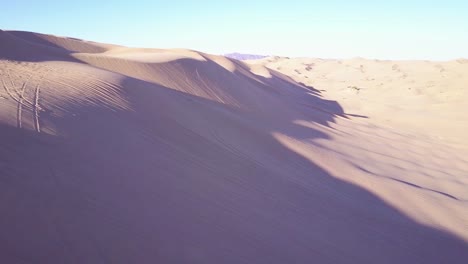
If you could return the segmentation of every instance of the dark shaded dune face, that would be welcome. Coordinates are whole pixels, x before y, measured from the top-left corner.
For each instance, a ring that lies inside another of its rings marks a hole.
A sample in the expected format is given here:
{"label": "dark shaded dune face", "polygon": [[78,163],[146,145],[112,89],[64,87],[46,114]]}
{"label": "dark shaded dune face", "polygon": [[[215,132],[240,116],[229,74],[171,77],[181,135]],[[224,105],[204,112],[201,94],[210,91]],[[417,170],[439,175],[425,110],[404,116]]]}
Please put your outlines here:
{"label": "dark shaded dune face", "polygon": [[99,53],[104,52],[107,50],[104,45],[100,45],[96,43],[87,42],[83,40],[72,38],[57,37],[55,36],[36,33],[31,32],[17,31],[7,31],[12,35],[19,38],[27,41],[45,46],[62,49],[71,52],[95,53]]}
{"label": "dark shaded dune face", "polygon": [[72,53],[99,53],[107,51],[111,47],[115,47],[117,46],[88,42],[75,39],[65,38],[31,32],[15,31],[0,31],[0,58],[10,60],[35,62],[48,61],[79,61],[72,57]]}
{"label": "dark shaded dune face", "polygon": [[0,31],[0,59],[6,60],[21,61],[26,61],[35,62],[55,60],[73,61],[74,59],[69,56],[70,52],[66,50],[48,45],[43,45],[39,43],[31,42],[17,37],[7,31]]}
{"label": "dark shaded dune face", "polygon": [[[35,63],[23,61],[18,65],[3,61],[9,73],[0,76],[11,93],[0,104],[0,208],[2,212],[0,219],[0,262],[13,263],[298,263],[465,263],[468,258],[468,246],[466,242],[444,231],[423,225],[411,219],[369,191],[339,179],[328,171],[284,145],[275,135],[280,134],[301,142],[332,139],[327,129],[335,120],[346,116],[338,102],[322,99],[318,91],[294,83],[283,76],[268,78],[257,76],[240,67],[231,73],[213,61],[179,60],[161,64],[147,64],[110,58],[83,60],[87,62],[43,61]],[[23,77],[35,72],[40,74],[26,83],[24,96],[17,97],[26,81]],[[18,108],[22,105],[22,128],[17,127]],[[299,125],[296,120],[319,124],[316,128]],[[39,116],[40,131],[34,126],[35,116]],[[34,89],[39,82],[37,105]]]}

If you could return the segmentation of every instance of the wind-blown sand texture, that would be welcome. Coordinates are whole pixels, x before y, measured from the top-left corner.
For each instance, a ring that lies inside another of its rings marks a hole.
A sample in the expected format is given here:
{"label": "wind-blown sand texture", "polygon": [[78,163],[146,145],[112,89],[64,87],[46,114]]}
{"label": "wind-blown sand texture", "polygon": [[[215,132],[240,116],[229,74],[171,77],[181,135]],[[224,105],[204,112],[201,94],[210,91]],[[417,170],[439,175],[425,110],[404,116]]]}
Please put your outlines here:
{"label": "wind-blown sand texture", "polygon": [[0,31],[0,263],[390,263],[468,263],[468,180],[467,93],[468,63],[463,60],[447,62],[409,62],[268,58],[249,63],[189,50],[136,49],[26,32]]}

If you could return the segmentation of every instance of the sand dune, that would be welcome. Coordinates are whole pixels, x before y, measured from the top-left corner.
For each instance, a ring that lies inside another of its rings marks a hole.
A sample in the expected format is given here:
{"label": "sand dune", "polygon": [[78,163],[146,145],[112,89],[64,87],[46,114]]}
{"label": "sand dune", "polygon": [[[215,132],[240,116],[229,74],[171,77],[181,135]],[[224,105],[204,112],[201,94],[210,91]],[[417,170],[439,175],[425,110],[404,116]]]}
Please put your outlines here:
{"label": "sand dune", "polygon": [[[468,139],[462,132],[468,123],[462,107],[466,102],[466,65],[463,60],[443,63],[427,62],[377,62],[358,59],[347,61],[271,58],[249,63],[189,50],[136,49],[26,32],[0,31],[0,183],[0,259],[6,263],[465,263],[468,258]],[[404,73],[412,81],[411,92],[400,78]]]}
{"label": "sand dune", "polygon": [[346,60],[331,60],[302,58],[292,59],[276,57],[251,62],[280,71],[292,77],[297,81],[321,90],[323,96],[332,98],[340,103],[348,111],[363,114],[373,118],[373,122],[408,128],[413,128],[421,132],[454,140],[458,144],[460,140],[468,139],[465,135],[468,125],[468,111],[463,111],[468,100],[467,86],[468,80],[468,61],[463,59],[452,61],[439,62],[423,61],[395,61],[367,60],[359,58]]}

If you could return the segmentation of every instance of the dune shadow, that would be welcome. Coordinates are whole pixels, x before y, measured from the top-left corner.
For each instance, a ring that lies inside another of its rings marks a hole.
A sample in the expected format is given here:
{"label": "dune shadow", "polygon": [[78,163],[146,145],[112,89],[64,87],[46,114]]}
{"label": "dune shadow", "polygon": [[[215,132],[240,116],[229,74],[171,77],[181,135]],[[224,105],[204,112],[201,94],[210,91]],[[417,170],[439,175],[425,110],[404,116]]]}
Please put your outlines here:
{"label": "dune shadow", "polygon": [[[345,113],[344,110],[337,101],[324,99],[321,94],[321,91],[311,86],[309,86],[304,83],[295,81],[291,77],[271,68],[267,68],[271,75],[271,77],[266,77],[252,73],[260,82],[256,82],[257,85],[266,85],[281,87],[282,90],[286,87],[289,92],[293,91],[297,95],[294,99],[297,104],[298,102],[301,106],[309,108],[313,112],[319,111],[325,113],[329,116],[348,118],[349,116],[363,118],[368,118],[368,116]],[[248,67],[243,62],[233,59],[228,59],[238,67],[242,68],[246,71],[249,71]],[[333,123],[333,118],[328,121]],[[245,78],[251,80],[253,78]],[[312,95],[314,96],[307,96]]]}
{"label": "dune shadow", "polygon": [[[65,47],[59,45],[47,39],[45,35],[37,33],[22,31],[4,31],[0,30],[0,59],[13,60],[13,61],[30,62],[60,61],[75,62],[81,62],[73,57],[73,53],[77,52],[72,45]],[[68,41],[76,44],[81,47],[81,52],[88,52],[92,53],[106,50],[103,48],[97,47],[84,41],[71,38],[67,38]],[[60,37],[48,36],[54,38],[61,39]]]}
{"label": "dune shadow", "polygon": [[45,37],[41,37],[41,34],[33,33],[34,32],[20,31],[7,31],[7,33],[12,35],[16,37],[32,43],[38,44],[44,46],[52,47],[53,48],[62,50],[68,53],[71,53],[72,51],[67,50],[60,46],[52,42],[47,40]]}

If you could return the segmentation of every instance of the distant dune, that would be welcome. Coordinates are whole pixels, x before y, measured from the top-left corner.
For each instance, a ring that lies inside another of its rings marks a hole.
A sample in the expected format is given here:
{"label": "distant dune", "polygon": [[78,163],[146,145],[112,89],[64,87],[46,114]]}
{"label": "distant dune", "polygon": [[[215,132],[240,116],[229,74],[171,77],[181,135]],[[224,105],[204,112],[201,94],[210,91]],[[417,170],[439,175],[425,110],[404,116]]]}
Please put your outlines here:
{"label": "distant dune", "polygon": [[189,50],[136,49],[69,38],[26,32],[0,31],[0,223],[0,263],[381,263],[465,263],[468,258],[468,180],[467,93],[468,63],[464,60],[446,62],[295,59],[272,57],[246,62]]}
{"label": "distant dune", "polygon": [[230,58],[240,60],[253,60],[262,59],[267,57],[269,56],[259,55],[248,54],[234,53],[227,53],[229,54],[224,54],[224,56]]}

